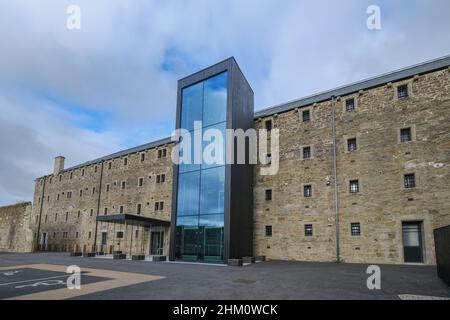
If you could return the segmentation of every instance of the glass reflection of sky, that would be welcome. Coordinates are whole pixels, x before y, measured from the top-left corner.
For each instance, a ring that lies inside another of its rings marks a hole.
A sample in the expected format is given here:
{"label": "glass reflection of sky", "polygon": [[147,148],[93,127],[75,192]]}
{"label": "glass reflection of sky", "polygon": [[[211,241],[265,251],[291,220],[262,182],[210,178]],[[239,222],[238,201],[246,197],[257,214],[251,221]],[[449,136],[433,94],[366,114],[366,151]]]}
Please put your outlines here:
{"label": "glass reflection of sky", "polygon": [[[223,254],[224,201],[225,177],[225,143],[222,148],[223,159],[219,159],[219,163],[213,164],[180,164],[178,176],[177,214],[176,222],[179,247],[177,247],[177,257],[189,260],[198,253],[200,259],[204,259],[205,254],[210,259],[220,260]],[[227,72],[225,72],[182,90],[181,128],[189,130],[191,139],[191,161],[194,162],[194,140],[193,135],[194,121],[203,121],[202,137],[205,130],[212,128],[217,129],[222,133],[223,143],[227,142],[225,133],[227,114]],[[200,150],[202,155],[205,147],[215,142],[214,135],[210,141],[204,142]],[[204,229],[210,231],[197,233],[197,228]],[[213,152],[213,157],[218,155]]]}

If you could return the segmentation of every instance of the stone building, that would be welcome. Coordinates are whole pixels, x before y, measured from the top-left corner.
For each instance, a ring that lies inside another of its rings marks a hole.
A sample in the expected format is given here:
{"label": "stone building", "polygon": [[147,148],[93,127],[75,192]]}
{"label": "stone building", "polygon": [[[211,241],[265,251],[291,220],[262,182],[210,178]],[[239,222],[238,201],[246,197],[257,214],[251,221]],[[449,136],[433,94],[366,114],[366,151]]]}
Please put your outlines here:
{"label": "stone building", "polygon": [[[270,259],[313,261],[337,261],[359,263],[399,263],[412,262],[435,264],[433,229],[450,224],[450,86],[450,55],[449,56],[253,113],[253,124],[256,129],[279,129],[279,172],[275,175],[263,176],[259,174],[260,164],[253,166],[253,183],[246,181],[253,188],[253,196],[248,196],[253,208],[250,218],[252,225],[241,232],[251,232],[253,255],[263,255]],[[207,238],[208,225],[178,228],[181,217],[174,204],[178,196],[178,168],[171,162],[172,141],[167,138],[65,169],[63,157],[56,157],[54,173],[36,179],[31,221],[34,237],[35,249],[98,252],[123,251],[128,254],[165,255],[178,258],[169,251],[185,250],[181,257],[193,256],[189,250],[205,250],[200,241],[216,241]],[[179,82],[179,114],[184,90],[197,81],[205,81],[215,72],[228,72],[228,100],[238,101],[243,91],[236,89],[234,76],[242,80],[240,86],[247,85],[232,58],[193,75],[189,83]],[[223,236],[228,228],[226,219],[211,236],[221,240],[220,246],[215,242],[211,250],[219,250],[219,262],[234,257],[232,253],[223,254]],[[253,93],[247,90],[248,98],[244,103],[253,103]],[[189,237],[196,237],[188,250]],[[207,81],[201,89],[207,91]],[[184,238],[178,238],[181,231]]]}
{"label": "stone building", "polygon": [[32,252],[33,234],[30,225],[30,221],[32,210],[32,202],[23,202],[18,204],[0,207],[0,252]]}

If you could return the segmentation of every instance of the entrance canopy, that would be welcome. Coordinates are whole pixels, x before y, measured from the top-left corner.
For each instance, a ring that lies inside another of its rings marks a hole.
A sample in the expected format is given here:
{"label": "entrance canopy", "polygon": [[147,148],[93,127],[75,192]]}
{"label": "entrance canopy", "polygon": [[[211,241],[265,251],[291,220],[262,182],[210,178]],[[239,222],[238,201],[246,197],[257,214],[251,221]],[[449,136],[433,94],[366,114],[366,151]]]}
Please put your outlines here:
{"label": "entrance canopy", "polygon": [[168,221],[152,218],[142,216],[138,215],[126,214],[117,214],[113,215],[107,215],[97,216],[96,220],[100,222],[106,222],[121,223],[134,224],[148,226],[170,226],[170,221]]}

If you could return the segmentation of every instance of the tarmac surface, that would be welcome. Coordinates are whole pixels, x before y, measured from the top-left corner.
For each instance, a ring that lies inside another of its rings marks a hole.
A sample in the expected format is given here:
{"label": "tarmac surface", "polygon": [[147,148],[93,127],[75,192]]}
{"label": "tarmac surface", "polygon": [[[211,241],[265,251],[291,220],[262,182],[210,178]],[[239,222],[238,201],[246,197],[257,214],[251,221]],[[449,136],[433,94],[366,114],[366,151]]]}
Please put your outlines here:
{"label": "tarmac surface", "polygon": [[[381,269],[381,290],[368,290],[366,282],[370,274],[366,274],[367,264],[347,264],[304,262],[272,261],[262,262],[241,267],[232,267],[217,265],[163,262],[114,260],[102,258],[71,257],[68,253],[40,253],[20,254],[0,253],[0,299],[124,299],[203,300],[216,299],[220,300],[305,299],[450,299],[450,287],[437,277],[435,266],[411,265],[378,265]],[[66,282],[70,275],[65,272],[67,267],[73,265],[79,266],[81,270],[81,290],[67,288]]]}

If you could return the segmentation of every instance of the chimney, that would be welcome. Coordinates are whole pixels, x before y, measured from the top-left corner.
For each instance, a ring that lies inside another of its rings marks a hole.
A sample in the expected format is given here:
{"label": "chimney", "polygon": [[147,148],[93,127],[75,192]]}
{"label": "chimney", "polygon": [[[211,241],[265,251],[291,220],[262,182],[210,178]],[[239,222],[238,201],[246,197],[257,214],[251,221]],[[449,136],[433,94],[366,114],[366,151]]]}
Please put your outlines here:
{"label": "chimney", "polygon": [[54,162],[54,175],[55,175],[59,173],[64,170],[64,165],[65,157],[61,156],[56,156]]}

